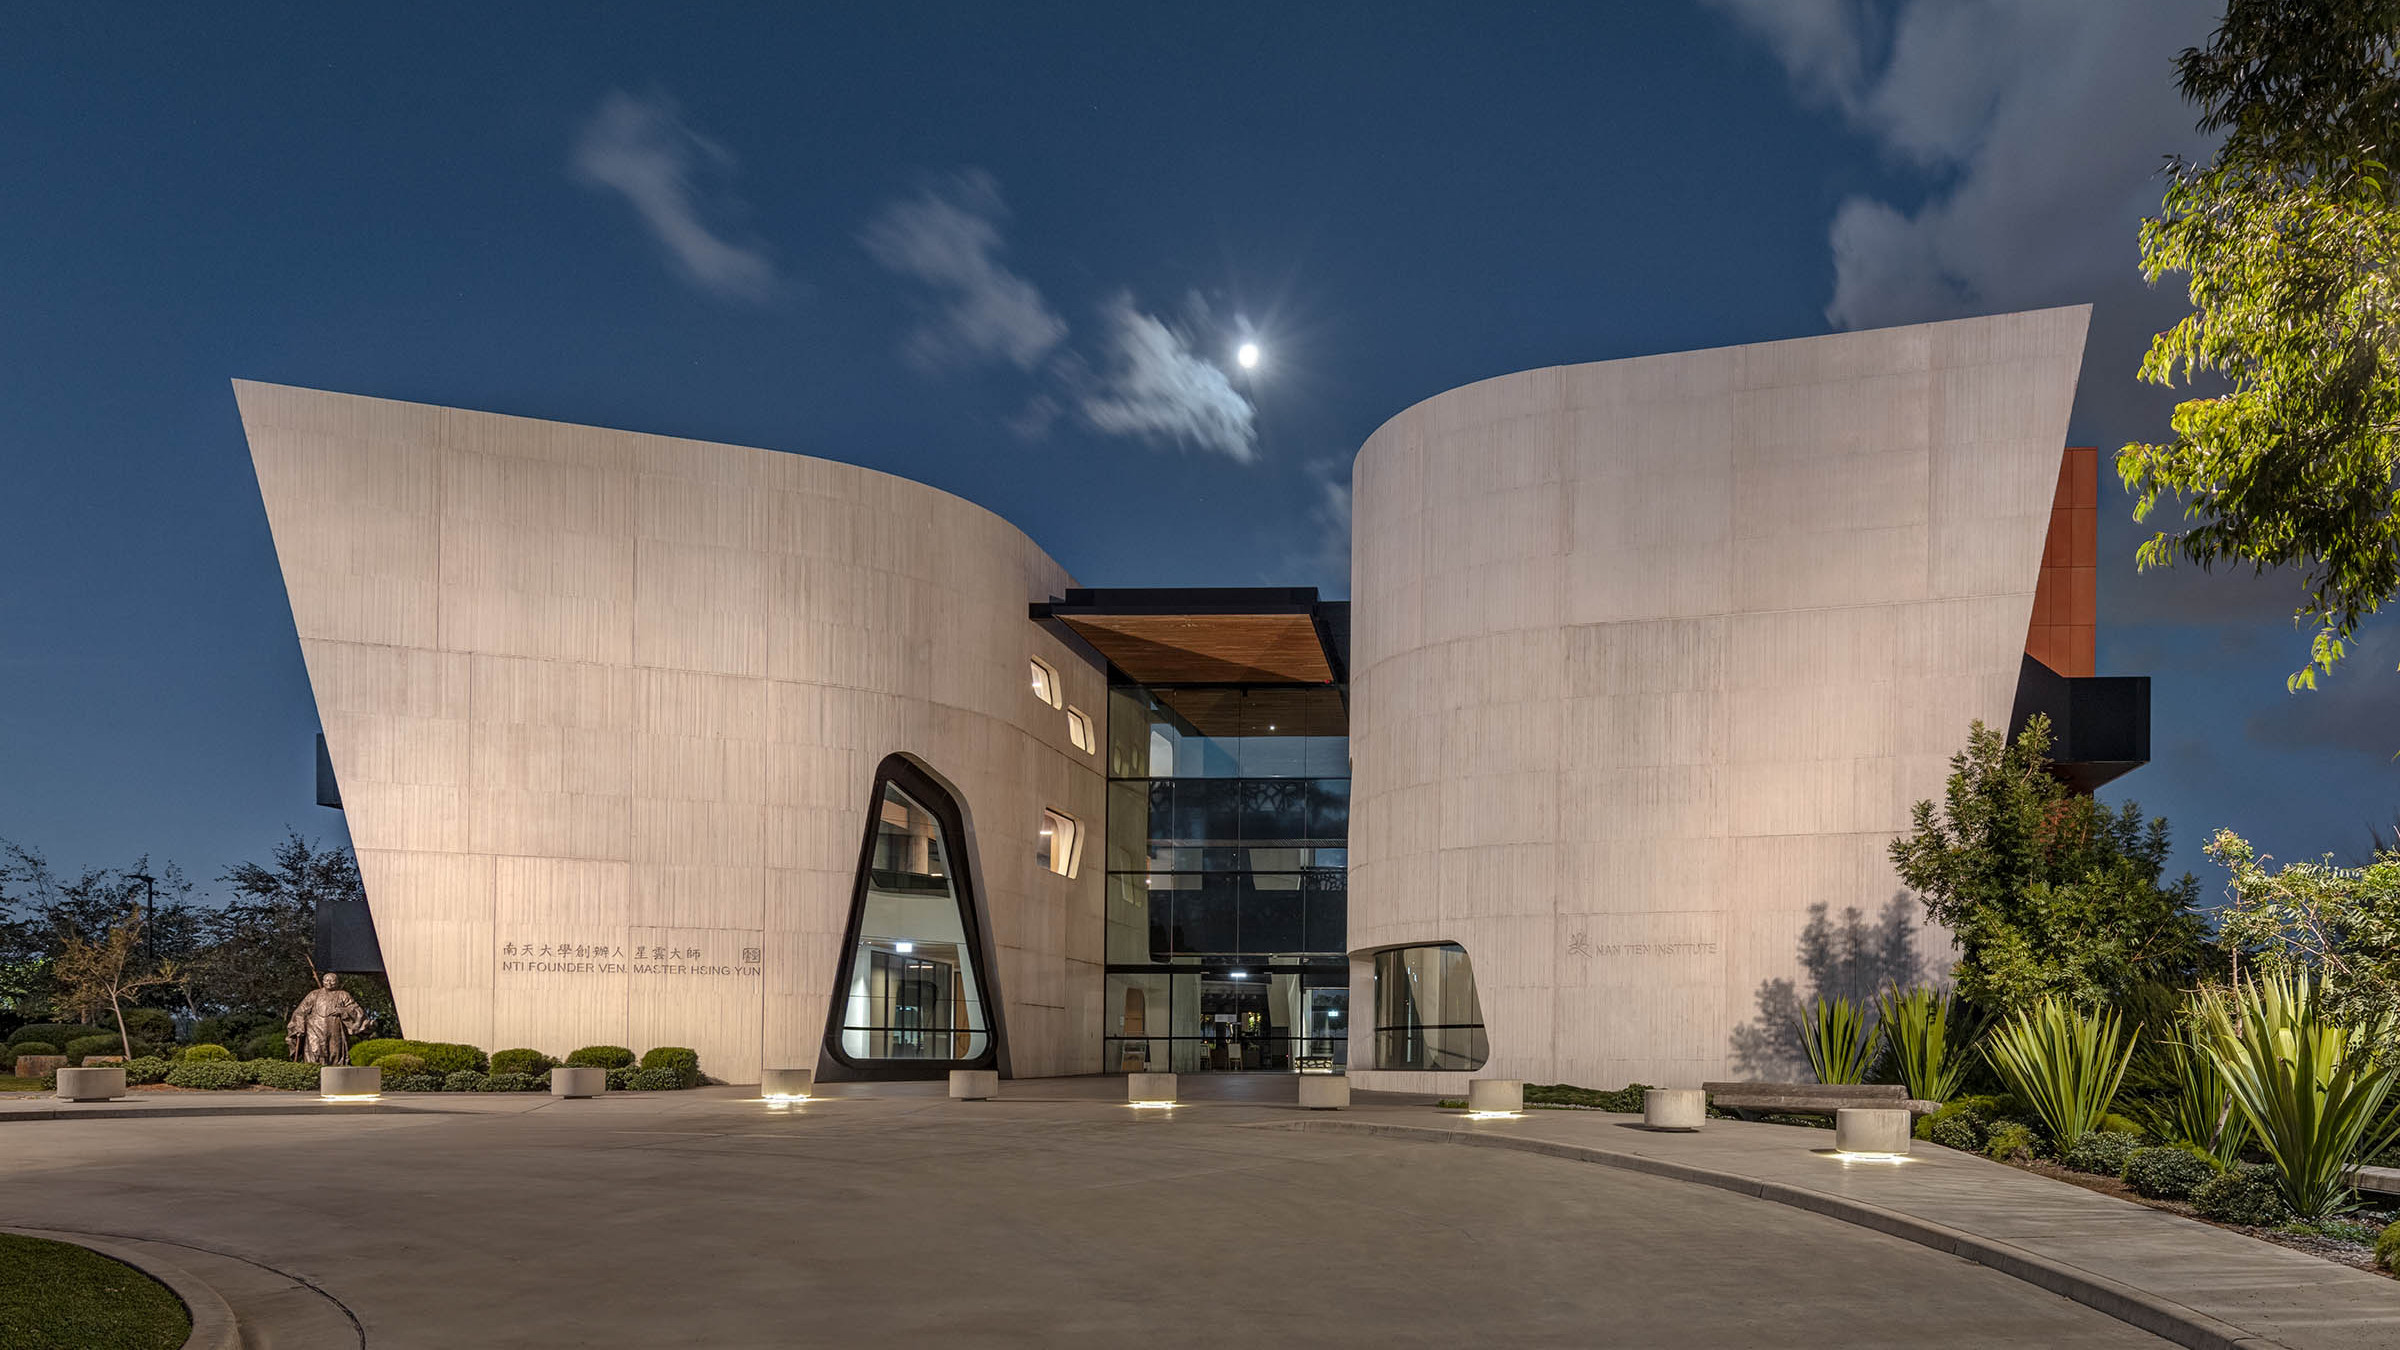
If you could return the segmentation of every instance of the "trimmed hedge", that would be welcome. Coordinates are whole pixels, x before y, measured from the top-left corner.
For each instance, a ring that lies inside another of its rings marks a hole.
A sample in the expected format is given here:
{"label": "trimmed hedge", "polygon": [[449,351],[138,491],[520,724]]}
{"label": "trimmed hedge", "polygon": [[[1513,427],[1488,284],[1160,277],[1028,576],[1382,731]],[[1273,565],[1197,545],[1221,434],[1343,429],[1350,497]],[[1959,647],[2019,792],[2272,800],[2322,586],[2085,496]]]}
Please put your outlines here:
{"label": "trimmed hedge", "polygon": [[268,1087],[290,1091],[317,1091],[321,1085],[321,1069],[318,1065],[270,1059],[261,1059],[244,1063],[241,1067],[257,1082]]}
{"label": "trimmed hedge", "polygon": [[121,1040],[114,1032],[101,1035],[78,1037],[65,1043],[60,1052],[79,1062],[86,1055],[113,1055],[127,1053]]}
{"label": "trimmed hedge", "polygon": [[2198,1186],[2190,1195],[2195,1210],[2201,1217],[2224,1223],[2251,1226],[2268,1226],[2284,1222],[2289,1212],[2280,1194],[2271,1169],[2256,1165],[2245,1164],[2221,1173]]}
{"label": "trimmed hedge", "polygon": [[677,1069],[666,1067],[651,1068],[635,1068],[630,1071],[625,1085],[628,1090],[643,1091],[671,1091],[685,1088],[686,1084],[681,1073]]}
{"label": "trimmed hedge", "polygon": [[374,1067],[380,1068],[387,1079],[427,1072],[429,1067],[421,1056],[405,1052],[396,1052],[382,1057],[375,1062]]}
{"label": "trimmed hedge", "polygon": [[536,1079],[527,1073],[511,1072],[496,1072],[486,1077],[478,1089],[485,1092],[521,1092],[538,1090]]}
{"label": "trimmed hedge", "polygon": [[420,1073],[405,1076],[395,1080],[386,1077],[383,1086],[386,1091],[415,1092],[437,1092],[442,1090],[442,1079],[433,1075]]}
{"label": "trimmed hedge", "polygon": [[2400,1274],[2400,1222],[2395,1222],[2381,1231],[2374,1244],[2375,1259],[2379,1267],[2388,1272]]}
{"label": "trimmed hedge", "polygon": [[175,1067],[175,1062],[159,1056],[145,1056],[130,1059],[123,1065],[128,1085],[152,1085],[162,1082],[170,1071]]}
{"label": "trimmed hedge", "polygon": [[2069,1170],[2086,1174],[2119,1177],[2132,1156],[2142,1148],[2143,1139],[2137,1134],[2102,1130],[2085,1135],[2062,1155],[2061,1164]]}
{"label": "trimmed hedge", "polygon": [[289,1060],[291,1056],[285,1033],[281,1030],[270,1030],[253,1036],[243,1043],[243,1055],[245,1059],[254,1060],[264,1059]]}
{"label": "trimmed hedge", "polygon": [[513,1048],[493,1052],[490,1058],[490,1070],[495,1075],[507,1073],[534,1077],[556,1065],[557,1061],[539,1051],[526,1048]]}
{"label": "trimmed hedge", "polygon": [[2120,1172],[2121,1179],[2138,1194],[2149,1198],[2175,1200],[2188,1199],[2198,1187],[2218,1175],[2218,1169],[2212,1162],[2184,1148],[2171,1146],[2138,1149],[2125,1162]]}
{"label": "trimmed hedge", "polygon": [[84,1024],[37,1023],[19,1027],[10,1037],[11,1044],[28,1040],[36,1040],[55,1045],[61,1045],[78,1038],[100,1035],[115,1035],[110,1029]]}
{"label": "trimmed hedge", "polygon": [[449,1073],[442,1079],[441,1090],[448,1092],[481,1091],[488,1077],[479,1071],[467,1068]]}
{"label": "trimmed hedge", "polygon": [[360,1042],[351,1049],[348,1061],[355,1066],[372,1065],[385,1056],[395,1053],[413,1054],[422,1059],[429,1071],[444,1075],[461,1071],[482,1072],[486,1064],[484,1053],[476,1047],[457,1043],[431,1042],[393,1038],[377,1038]]}
{"label": "trimmed hedge", "polygon": [[611,1090],[630,1090],[633,1075],[641,1071],[636,1068],[627,1066],[607,1070],[605,1080],[606,1087]]}
{"label": "trimmed hedge", "polygon": [[222,1045],[203,1043],[190,1046],[182,1053],[182,1059],[187,1062],[217,1060],[231,1060],[236,1057]]}
{"label": "trimmed hedge", "polygon": [[694,1088],[700,1085],[702,1079],[696,1052],[687,1048],[675,1047],[657,1047],[646,1052],[639,1061],[642,1071],[664,1070],[672,1072],[676,1077],[675,1086],[680,1089]]}
{"label": "trimmed hedge", "polygon": [[9,1047],[13,1057],[31,1055],[55,1055],[60,1053],[59,1047],[49,1043],[37,1041],[23,1041],[15,1043]]}
{"label": "trimmed hedge", "polygon": [[634,1053],[626,1047],[609,1045],[594,1045],[580,1048],[570,1053],[565,1060],[566,1065],[577,1067],[597,1067],[614,1070],[633,1066],[636,1061]]}
{"label": "trimmed hedge", "polygon": [[247,1085],[251,1078],[245,1067],[236,1061],[199,1060],[179,1063],[167,1073],[164,1080],[170,1086],[203,1090],[229,1090]]}

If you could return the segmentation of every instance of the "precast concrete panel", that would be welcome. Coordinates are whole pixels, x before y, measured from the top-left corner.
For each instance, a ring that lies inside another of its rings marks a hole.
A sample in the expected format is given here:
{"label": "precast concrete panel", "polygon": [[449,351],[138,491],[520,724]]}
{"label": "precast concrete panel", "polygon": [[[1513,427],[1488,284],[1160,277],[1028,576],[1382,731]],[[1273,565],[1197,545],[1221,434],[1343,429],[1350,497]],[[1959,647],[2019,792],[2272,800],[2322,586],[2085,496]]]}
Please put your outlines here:
{"label": "precast concrete panel", "polygon": [[[1788,1011],[1814,991],[1799,946],[1813,918],[1870,944],[1869,977],[1931,976],[1950,948],[1897,883],[1885,851],[1917,800],[1937,795],[1972,719],[2005,727],[2026,641],[2089,311],[2074,307],[1523,372],[1444,392],[1397,415],[1368,439],[1355,461],[1349,937],[1355,1010],[1373,1009],[1370,953],[1390,946],[1457,941],[1470,954],[1492,1052],[1483,1074],[1526,1081],[1687,1086],[1726,1076],[1795,1077]],[[1379,1071],[1363,1037],[1351,1046],[1359,1086],[1456,1092],[1455,1075]]]}
{"label": "precast concrete panel", "polygon": [[1039,547],[992,513],[925,485],[821,458],[240,381],[235,391],[394,995],[411,1036],[561,1053],[589,1043],[691,1047],[712,1076],[755,1083],[762,1067],[817,1066],[878,763],[904,752],[953,789],[967,818],[1009,1059],[1020,1076],[1099,1069],[1103,890],[1096,856],[1070,879],[1035,861],[1046,806],[1101,832],[1106,787],[1097,758],[1070,745],[1065,716],[1031,692],[1029,656],[1060,672],[1069,704],[1105,708],[1103,676],[1027,618],[1027,606],[1075,584]]}

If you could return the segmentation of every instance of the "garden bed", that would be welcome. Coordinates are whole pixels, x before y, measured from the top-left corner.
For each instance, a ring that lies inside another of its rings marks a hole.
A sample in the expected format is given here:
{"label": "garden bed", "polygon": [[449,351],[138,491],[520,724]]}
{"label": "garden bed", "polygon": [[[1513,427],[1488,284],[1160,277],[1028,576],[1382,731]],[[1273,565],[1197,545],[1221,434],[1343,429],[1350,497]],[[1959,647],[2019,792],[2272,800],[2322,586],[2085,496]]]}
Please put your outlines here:
{"label": "garden bed", "polygon": [[2317,1224],[2289,1223],[2273,1227],[2223,1223],[2201,1217],[2189,1202],[2143,1197],[2119,1178],[2073,1171],[2046,1159],[2006,1164],[2043,1176],[2230,1231],[2391,1278],[2400,1278],[2377,1267],[2373,1250],[2375,1235],[2383,1226],[2400,1220],[2400,1212],[2381,1205],[2364,1205],[2342,1218]]}
{"label": "garden bed", "polygon": [[129,1265],[71,1243],[0,1233],[0,1344],[16,1350],[87,1350],[92,1347],[110,1347],[114,1350],[175,1350],[189,1339],[192,1319],[180,1299],[165,1285]]}

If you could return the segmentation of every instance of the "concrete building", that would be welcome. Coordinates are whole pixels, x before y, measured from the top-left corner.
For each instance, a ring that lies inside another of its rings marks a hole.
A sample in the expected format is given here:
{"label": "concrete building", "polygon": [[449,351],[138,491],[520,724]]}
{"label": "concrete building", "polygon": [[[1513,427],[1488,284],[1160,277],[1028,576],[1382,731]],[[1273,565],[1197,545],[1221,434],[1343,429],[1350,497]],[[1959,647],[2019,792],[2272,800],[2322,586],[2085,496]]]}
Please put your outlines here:
{"label": "concrete building", "polygon": [[[359,854],[381,961],[411,1035],[559,1052],[587,1043],[691,1046],[720,1078],[789,1065],[856,1077],[989,1065],[1017,1075],[1132,1070],[1349,1070],[1369,1086],[1455,1086],[1460,1072],[1613,1085],[1777,1071],[1751,1004],[1796,971],[1800,935],[1855,908],[1878,920],[1897,889],[1882,853],[1913,800],[1934,794],[1968,724],[2047,710],[2069,729],[2062,771],[2092,783],[2146,756],[2146,686],[2091,678],[2093,458],[2062,449],[2087,312],[2077,308],[1528,372],[1441,394],[1393,418],[1359,452],[1351,604],[1290,590],[1086,590],[1006,521],[928,486],[816,458],[249,383],[236,389],[324,730],[325,762]],[[1944,939],[1909,925],[1907,965],[1933,963]]]}

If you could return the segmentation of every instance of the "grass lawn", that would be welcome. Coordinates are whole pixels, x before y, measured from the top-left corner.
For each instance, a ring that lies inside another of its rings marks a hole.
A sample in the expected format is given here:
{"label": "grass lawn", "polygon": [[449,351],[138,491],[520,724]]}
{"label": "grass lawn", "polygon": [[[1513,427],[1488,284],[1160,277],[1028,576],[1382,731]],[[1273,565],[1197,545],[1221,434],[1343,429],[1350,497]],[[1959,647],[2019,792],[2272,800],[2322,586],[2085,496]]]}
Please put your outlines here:
{"label": "grass lawn", "polygon": [[0,1092],[11,1091],[41,1091],[44,1087],[43,1079],[0,1074]]}
{"label": "grass lawn", "polygon": [[114,1350],[177,1350],[190,1335],[190,1316],[181,1302],[167,1287],[129,1266],[73,1244],[0,1233],[0,1345],[16,1350],[88,1350],[92,1347],[110,1347]]}

